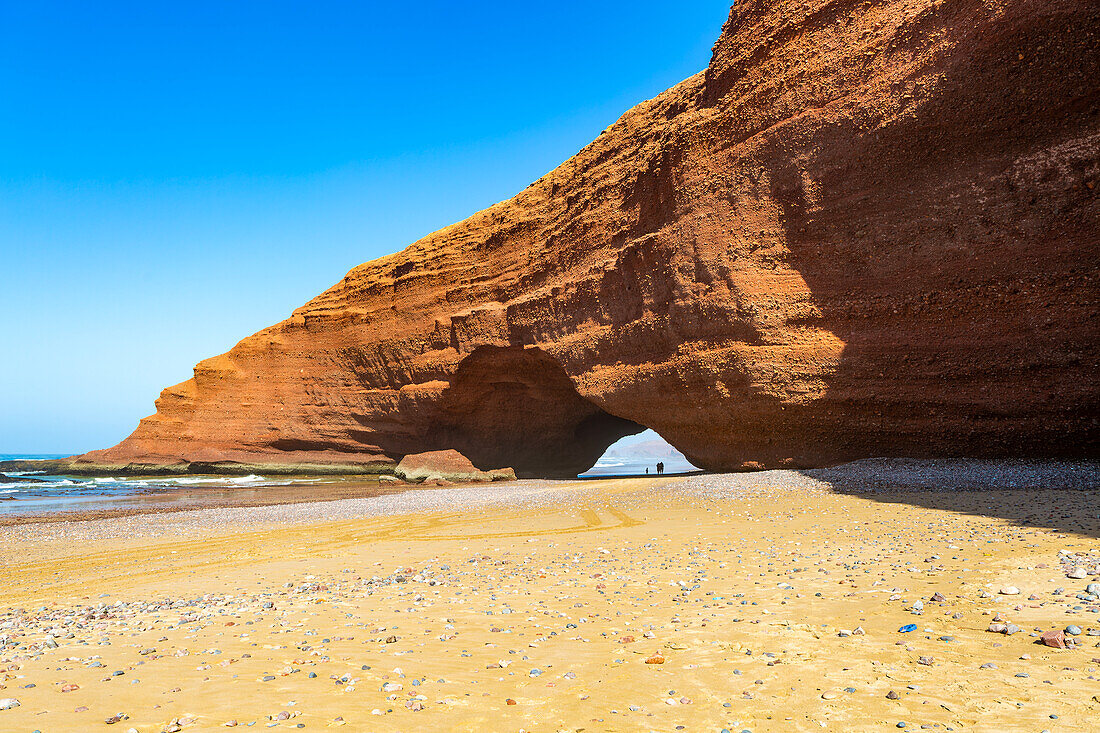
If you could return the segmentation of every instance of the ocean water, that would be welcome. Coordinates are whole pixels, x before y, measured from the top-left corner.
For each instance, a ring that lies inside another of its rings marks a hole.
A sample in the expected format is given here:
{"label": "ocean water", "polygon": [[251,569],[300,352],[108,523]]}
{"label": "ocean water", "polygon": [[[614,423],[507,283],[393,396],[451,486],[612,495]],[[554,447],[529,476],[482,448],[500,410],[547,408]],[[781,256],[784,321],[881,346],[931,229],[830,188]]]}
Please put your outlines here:
{"label": "ocean water", "polygon": [[[95,477],[56,475],[32,470],[5,472],[1,476],[33,479],[26,482],[0,482],[0,515],[32,514],[59,511],[88,510],[117,505],[119,500],[162,492],[178,491],[182,489],[253,489],[266,486],[294,484],[311,484],[325,482],[325,477],[290,477],[281,476],[271,479],[259,475],[237,476],[202,476],[196,475],[137,477]],[[66,455],[0,454],[0,460],[61,458]]]}

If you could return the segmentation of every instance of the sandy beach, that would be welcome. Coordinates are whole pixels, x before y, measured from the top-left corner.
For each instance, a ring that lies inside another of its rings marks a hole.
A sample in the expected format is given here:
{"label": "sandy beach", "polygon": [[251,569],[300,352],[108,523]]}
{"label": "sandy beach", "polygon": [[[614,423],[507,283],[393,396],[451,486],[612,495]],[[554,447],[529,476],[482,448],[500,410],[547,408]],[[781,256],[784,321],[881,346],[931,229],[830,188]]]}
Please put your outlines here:
{"label": "sandy beach", "polygon": [[[0,528],[0,669],[3,673],[2,731],[204,731],[235,727],[377,731],[742,731],[867,730],[1090,731],[1100,717],[1100,601],[1086,589],[1100,580],[1100,470],[1095,463],[1042,463],[866,461],[830,469],[595,481],[529,481],[261,507],[227,507]],[[1040,632],[1079,626],[1066,650],[1040,644]],[[997,623],[1015,624],[1016,634],[989,631]]]}

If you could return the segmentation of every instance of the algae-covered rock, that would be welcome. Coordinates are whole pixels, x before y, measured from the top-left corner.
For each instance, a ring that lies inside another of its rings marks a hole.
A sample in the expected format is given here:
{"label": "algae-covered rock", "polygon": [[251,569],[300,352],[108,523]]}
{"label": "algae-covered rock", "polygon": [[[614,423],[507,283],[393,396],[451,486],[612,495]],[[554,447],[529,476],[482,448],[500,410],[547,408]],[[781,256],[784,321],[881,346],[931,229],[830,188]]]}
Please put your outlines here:
{"label": "algae-covered rock", "polygon": [[442,450],[408,455],[403,458],[394,471],[398,478],[411,483],[424,483],[447,482],[438,485],[453,483],[486,482],[504,480],[515,480],[516,476],[512,468],[495,469],[488,471],[483,471],[474,466],[470,460],[456,450]]}

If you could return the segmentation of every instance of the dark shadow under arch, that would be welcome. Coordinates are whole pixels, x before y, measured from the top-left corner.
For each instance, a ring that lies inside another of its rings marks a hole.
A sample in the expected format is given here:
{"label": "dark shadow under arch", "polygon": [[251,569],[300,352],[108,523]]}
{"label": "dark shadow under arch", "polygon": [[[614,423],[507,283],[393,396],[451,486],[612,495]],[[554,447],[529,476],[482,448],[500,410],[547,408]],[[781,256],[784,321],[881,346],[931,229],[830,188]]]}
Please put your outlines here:
{"label": "dark shadow under arch", "polygon": [[480,469],[512,466],[519,477],[571,478],[591,467],[609,446],[623,437],[643,431],[645,426],[610,414],[580,395],[558,360],[539,348],[516,346],[505,347],[483,346],[472,351],[459,365],[449,388],[443,393],[426,442],[438,448],[453,448],[464,454]]}

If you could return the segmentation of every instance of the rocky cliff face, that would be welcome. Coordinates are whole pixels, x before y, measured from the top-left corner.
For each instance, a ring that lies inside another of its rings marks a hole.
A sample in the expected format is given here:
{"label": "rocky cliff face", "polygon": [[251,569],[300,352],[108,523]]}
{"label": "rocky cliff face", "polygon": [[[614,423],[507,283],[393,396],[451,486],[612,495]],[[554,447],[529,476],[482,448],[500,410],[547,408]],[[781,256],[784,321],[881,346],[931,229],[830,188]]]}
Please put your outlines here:
{"label": "rocky cliff face", "polygon": [[120,445],[81,460],[108,464],[225,461],[325,464],[388,461],[413,452],[456,448],[482,469],[511,464],[522,475],[565,475],[586,469],[617,438],[651,426],[700,467],[804,466],[874,455],[1096,455],[1099,399],[1096,285],[1100,229],[1100,7],[1088,0],[876,0],[751,0],[734,6],[705,71],[628,112],[582,151],[511,199],[425,238],[396,254],[361,265],[290,317],[196,367],[193,379],[162,392],[156,410]]}

